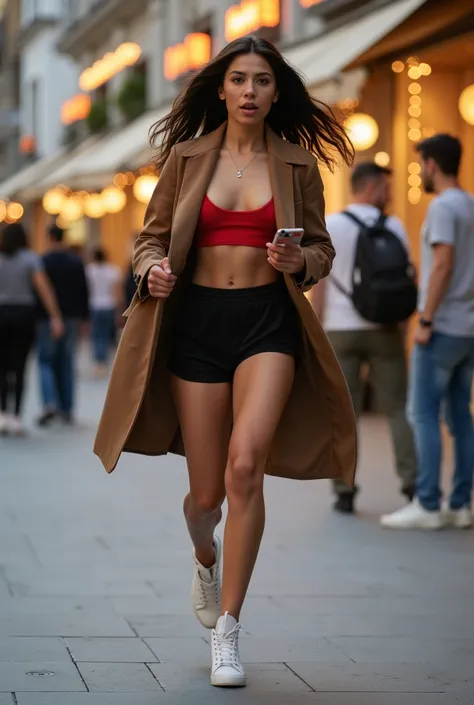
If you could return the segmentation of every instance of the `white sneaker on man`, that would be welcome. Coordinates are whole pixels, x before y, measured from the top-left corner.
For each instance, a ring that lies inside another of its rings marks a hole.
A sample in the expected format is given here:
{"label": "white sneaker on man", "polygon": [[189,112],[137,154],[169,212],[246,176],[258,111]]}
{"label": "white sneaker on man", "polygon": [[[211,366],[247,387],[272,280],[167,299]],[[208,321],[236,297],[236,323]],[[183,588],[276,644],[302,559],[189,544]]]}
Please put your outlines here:
{"label": "white sneaker on man", "polygon": [[216,625],[221,613],[221,595],[220,572],[220,566],[222,550],[222,545],[219,537],[214,537],[215,564],[210,568],[206,568],[198,561],[194,552],[195,569],[193,579],[191,597],[195,615],[202,625],[208,629],[213,629]]}
{"label": "white sneaker on man", "polygon": [[242,625],[238,623],[236,619],[227,613],[224,616],[220,617],[217,623],[216,628],[212,633],[212,660],[211,685],[218,687],[244,687],[246,684],[246,674],[240,660],[238,638]]}
{"label": "white sneaker on man", "polygon": [[0,412],[0,435],[7,434],[8,430],[8,418],[6,413]]}
{"label": "white sneaker on man", "polygon": [[416,497],[410,504],[395,512],[381,517],[381,523],[383,527],[394,529],[413,529],[436,530],[442,529],[446,524],[444,517],[441,511],[427,511],[421,504]]}
{"label": "white sneaker on man", "polygon": [[468,529],[472,527],[473,523],[473,515],[470,507],[464,507],[456,510],[451,508],[448,501],[443,508],[444,515],[446,524],[460,529]]}

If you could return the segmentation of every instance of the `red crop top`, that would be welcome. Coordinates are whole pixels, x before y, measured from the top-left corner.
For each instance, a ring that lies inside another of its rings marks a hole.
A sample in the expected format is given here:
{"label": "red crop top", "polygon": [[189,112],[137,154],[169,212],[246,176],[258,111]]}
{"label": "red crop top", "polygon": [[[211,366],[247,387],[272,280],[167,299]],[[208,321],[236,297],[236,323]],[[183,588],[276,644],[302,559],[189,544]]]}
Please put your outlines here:
{"label": "red crop top", "polygon": [[259,209],[247,211],[235,211],[223,209],[215,205],[206,195],[203,202],[196,232],[196,242],[199,247],[205,247],[223,245],[243,246],[265,248],[267,243],[273,241],[276,230],[276,218],[273,198],[265,205]]}

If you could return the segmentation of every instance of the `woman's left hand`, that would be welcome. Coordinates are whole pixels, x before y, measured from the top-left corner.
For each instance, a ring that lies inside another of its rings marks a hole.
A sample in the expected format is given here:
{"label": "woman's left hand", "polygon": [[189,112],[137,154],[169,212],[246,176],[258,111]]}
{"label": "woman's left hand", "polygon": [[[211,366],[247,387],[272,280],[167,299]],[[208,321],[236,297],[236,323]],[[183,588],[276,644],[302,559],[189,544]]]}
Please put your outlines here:
{"label": "woman's left hand", "polygon": [[296,274],[302,271],[305,266],[305,260],[303,251],[300,245],[290,244],[275,245],[271,243],[267,243],[268,262],[278,271],[289,274]]}

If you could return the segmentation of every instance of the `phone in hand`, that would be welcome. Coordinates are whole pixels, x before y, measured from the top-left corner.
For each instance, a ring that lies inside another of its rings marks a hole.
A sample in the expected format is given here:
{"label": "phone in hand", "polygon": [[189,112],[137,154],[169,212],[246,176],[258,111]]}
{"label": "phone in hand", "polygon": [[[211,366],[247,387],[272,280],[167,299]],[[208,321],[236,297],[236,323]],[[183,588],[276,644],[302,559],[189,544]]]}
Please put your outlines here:
{"label": "phone in hand", "polygon": [[301,245],[302,240],[304,235],[304,229],[300,228],[286,228],[277,230],[273,242],[274,245],[290,244]]}

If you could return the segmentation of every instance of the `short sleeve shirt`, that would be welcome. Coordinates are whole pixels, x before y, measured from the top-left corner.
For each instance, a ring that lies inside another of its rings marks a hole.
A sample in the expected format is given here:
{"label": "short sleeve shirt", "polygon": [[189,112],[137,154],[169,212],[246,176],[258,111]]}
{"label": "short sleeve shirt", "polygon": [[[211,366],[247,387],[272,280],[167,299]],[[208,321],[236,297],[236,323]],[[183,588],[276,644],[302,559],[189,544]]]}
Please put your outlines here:
{"label": "short sleeve shirt", "polygon": [[33,274],[43,269],[41,258],[38,254],[30,250],[23,249],[11,256],[0,252],[0,305],[20,305],[35,306],[36,302],[35,293],[33,283]]}
{"label": "short sleeve shirt", "polygon": [[430,278],[433,266],[433,249],[437,244],[451,245],[454,249],[454,264],[448,289],[436,312],[433,321],[433,329],[444,334],[463,337],[474,337],[474,197],[459,188],[450,188],[435,198],[430,204],[421,233],[421,269],[419,311],[423,311],[426,303]]}

